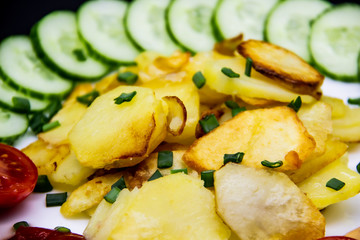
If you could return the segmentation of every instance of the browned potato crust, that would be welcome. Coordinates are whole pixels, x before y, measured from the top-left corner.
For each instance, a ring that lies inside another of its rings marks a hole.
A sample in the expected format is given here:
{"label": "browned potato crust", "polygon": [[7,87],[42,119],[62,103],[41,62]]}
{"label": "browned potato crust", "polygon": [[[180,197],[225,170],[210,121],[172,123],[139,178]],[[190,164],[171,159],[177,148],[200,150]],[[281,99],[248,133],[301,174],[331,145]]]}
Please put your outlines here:
{"label": "browned potato crust", "polygon": [[313,138],[307,131],[293,109],[285,106],[265,109],[248,110],[240,113],[231,119],[225,122],[193,143],[184,155],[183,159],[187,165],[198,171],[211,170],[218,170],[223,164],[223,158],[224,154],[233,154],[239,152],[244,152],[245,154],[242,164],[254,167],[264,168],[260,161],[267,160],[271,162],[283,161],[283,165],[276,169],[279,171],[294,170],[299,168],[304,160],[308,158],[315,148],[315,142]]}
{"label": "browned potato crust", "polygon": [[302,59],[292,52],[279,46],[274,45],[263,41],[255,40],[249,40],[241,43],[237,49],[242,56],[246,58],[250,57],[253,62],[253,68],[260,73],[276,81],[280,84],[298,93],[311,95],[318,99],[321,95],[319,89],[323,82],[324,76]]}
{"label": "browned potato crust", "polygon": [[169,111],[167,117],[168,124],[167,128],[168,132],[174,136],[178,136],[181,135],[185,127],[187,118],[187,113],[186,108],[184,104],[178,97],[174,96],[166,96],[162,98],[166,103],[167,103]]}

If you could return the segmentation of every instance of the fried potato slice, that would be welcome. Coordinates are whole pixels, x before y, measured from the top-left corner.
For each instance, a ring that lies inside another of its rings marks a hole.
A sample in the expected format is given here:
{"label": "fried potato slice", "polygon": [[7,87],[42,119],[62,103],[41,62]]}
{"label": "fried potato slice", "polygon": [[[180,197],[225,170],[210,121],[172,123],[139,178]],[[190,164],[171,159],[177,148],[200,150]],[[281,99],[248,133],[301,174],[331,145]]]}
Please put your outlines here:
{"label": "fried potato slice", "polygon": [[342,117],[333,118],[333,135],[340,138],[342,141],[349,142],[360,142],[360,108],[350,108],[349,106],[345,105],[345,113]]}
{"label": "fried potato slice", "polygon": [[[183,131],[179,136],[175,136],[172,134],[167,134],[165,141],[167,142],[185,144],[191,144],[195,139],[194,134],[196,125],[199,119],[199,111],[200,106],[199,99],[199,95],[196,88],[192,82],[175,82],[167,81],[163,79],[155,80],[142,85],[142,86],[150,88],[154,90],[155,94],[158,98],[162,98],[168,96],[175,96],[180,99],[184,106],[186,110],[186,120],[185,125]],[[174,109],[169,111],[171,115],[171,113]]]}
{"label": "fried potato slice", "polygon": [[88,177],[95,172],[95,169],[87,167],[84,166],[80,164],[75,155],[73,151],[70,150],[70,153],[64,158],[59,162],[57,162],[56,167],[54,171],[48,175],[49,179],[52,183],[63,184],[74,186],[77,186],[87,181],[87,177]]}
{"label": "fried potato slice", "polygon": [[90,84],[79,84],[75,88],[71,94],[64,103],[62,108],[55,115],[50,122],[59,121],[60,126],[49,131],[38,134],[38,138],[43,140],[53,145],[58,145],[69,144],[68,135],[73,126],[77,123],[85,112],[88,107],[82,103],[78,102],[76,98],[92,91],[94,87]]}
{"label": "fried potato slice", "polygon": [[[217,92],[233,96],[242,97],[242,96],[254,98],[259,98],[287,103],[301,95],[303,103],[309,103],[314,102],[315,98],[310,94],[301,94],[277,84],[274,80],[267,77],[254,70],[251,73],[251,78],[244,74],[246,62],[245,58],[241,56],[222,58],[212,57],[211,54],[209,58],[204,60],[203,65],[198,64],[201,68],[206,79],[206,85]],[[238,73],[241,77],[231,78],[221,71],[224,67],[232,69],[233,72]]]}
{"label": "fried potato slice", "polygon": [[324,78],[320,73],[305,61],[292,52],[281,47],[259,40],[248,40],[241,43],[240,44],[237,49],[242,56],[246,58],[251,58],[253,62],[253,68],[260,73],[268,77],[277,81],[281,85],[298,93],[311,95],[319,99],[318,91],[323,82]]}
{"label": "fried potato slice", "polygon": [[332,138],[328,138],[325,144],[325,150],[323,154],[319,156],[313,156],[302,164],[300,168],[296,170],[290,171],[285,172],[290,178],[293,182],[297,184],[303,181],[332,162],[338,159],[345,154],[348,148],[348,145],[336,139]]}
{"label": "fried potato slice", "polygon": [[266,107],[280,105],[281,103],[277,101],[267,99],[259,98],[254,98],[243,96],[238,97],[244,102],[249,105],[250,105],[258,107]]}
{"label": "fried potato slice", "polygon": [[283,165],[276,169],[279,171],[294,170],[299,168],[304,160],[310,156],[315,148],[315,142],[313,138],[307,131],[293,109],[285,106],[265,109],[248,110],[240,113],[202,137],[198,139],[192,144],[183,157],[184,162],[189,166],[200,172],[206,170],[217,170],[223,165],[223,161],[224,154],[234,154],[238,152],[245,152],[242,164],[255,167],[264,168],[260,161],[267,160],[271,162],[283,161]]}
{"label": "fried potato slice", "polygon": [[162,98],[167,104],[168,106],[168,115],[167,113],[168,126],[167,128],[169,133],[174,136],[178,136],[181,135],[185,127],[186,122],[187,118],[187,113],[186,108],[184,104],[178,97],[174,96],[166,96]]}
{"label": "fried potato slice", "polygon": [[103,176],[97,177],[87,182],[80,186],[72,192],[60,209],[61,214],[66,217],[70,217],[85,211],[99,204],[103,198],[111,189],[111,185],[113,184],[123,176],[123,172],[118,172],[116,173],[108,174]]}
{"label": "fried potato slice", "polygon": [[[122,85],[126,85],[126,83],[118,80],[118,76],[120,73],[129,72],[133,73],[134,74],[138,74],[139,70],[137,66],[121,66],[117,72],[115,72],[111,73],[103,78],[95,84],[95,89],[101,93],[99,94],[103,94],[117,87]],[[138,82],[137,80],[136,85]]]}
{"label": "fried potato slice", "polygon": [[214,51],[215,51],[221,54],[229,56],[235,56],[235,54],[237,47],[243,40],[243,33],[240,33],[240,34],[232,38],[228,39],[215,43],[214,47]]}
{"label": "fried potato slice", "polygon": [[[130,190],[136,187],[139,188],[153,175],[158,168],[157,166],[158,152],[154,152],[147,158],[136,166],[130,170],[130,174],[125,175],[125,179],[128,184],[128,187]],[[192,176],[196,178],[199,176],[197,172],[186,165],[182,159],[183,155],[186,150],[185,149],[181,150],[173,150],[173,163],[172,167],[167,168],[163,169],[159,169],[160,173],[164,176],[171,174],[171,170],[178,169],[182,169],[186,168],[188,172],[188,175]]]}
{"label": "fried potato slice", "polygon": [[59,121],[60,126],[49,131],[38,134],[38,138],[53,145],[58,145],[69,144],[68,135],[71,130],[75,125],[81,118],[86,111],[87,110],[87,106],[81,103],[75,101],[64,105],[62,109],[52,118],[51,122]]}
{"label": "fried potato slice", "polygon": [[330,105],[332,109],[332,117],[335,118],[339,118],[344,116],[348,107],[343,101],[342,99],[326,96],[321,96],[323,97],[319,100],[326,103]]}
{"label": "fried potato slice", "polygon": [[135,62],[137,63],[139,78],[143,83],[154,80],[160,78],[168,79],[170,80],[174,78],[178,81],[182,81],[186,74],[182,70],[187,64],[190,59],[190,53],[186,52],[176,51],[169,57],[163,56],[159,53],[150,51],[147,51],[140,54],[136,57]]}
{"label": "fried potato slice", "polygon": [[241,164],[228,163],[226,166],[215,172],[214,177],[215,194],[217,205],[217,211],[227,225],[243,240],[259,239],[308,240],[317,239],[324,236],[325,228],[325,219],[312,203],[288,177],[282,173],[269,170],[259,169],[245,166]]}
{"label": "fried potato slice", "polygon": [[[360,192],[360,175],[356,172],[349,169],[348,164],[348,158],[347,153],[339,159],[329,164],[299,184],[298,185],[301,190],[308,196],[318,209],[322,209],[332,204],[345,200],[354,196]],[[340,189],[336,190],[326,186],[328,181],[335,178],[341,181],[346,184]]]}
{"label": "fried potato slice", "polygon": [[[147,157],[165,138],[167,131],[166,108],[163,101],[156,98],[154,93],[151,89],[132,86],[120,86],[95,99],[81,119],[72,129],[69,135],[69,140],[74,151],[80,163],[85,166],[95,168],[117,168],[135,165]],[[114,100],[124,93],[131,93],[135,91],[137,93],[130,102],[124,102],[120,104],[116,104]]]}
{"label": "fried potato slice", "polygon": [[38,170],[38,175],[47,175],[52,173],[56,170],[57,166],[62,160],[68,156],[70,149],[68,145],[64,145],[54,146],[40,139],[30,144],[22,150],[34,163]]}
{"label": "fried potato slice", "polygon": [[329,134],[332,132],[332,126],[331,109],[330,105],[319,101],[312,104],[302,105],[297,114],[309,133],[314,139],[316,143],[316,147],[313,153],[314,156],[323,154],[325,150],[325,144]]}
{"label": "fried potato slice", "polygon": [[[216,213],[214,196],[210,191],[203,187],[203,182],[199,179],[194,178],[182,173],[179,173],[170,175],[145,183],[143,187],[137,191],[129,192],[126,188],[121,191],[116,201],[108,212],[103,221],[96,221],[97,224],[93,224],[91,219],[84,233],[85,237],[91,239],[184,239],[193,240],[197,239],[218,240],[225,240],[229,238],[231,233],[229,229],[222,221]],[[126,200],[129,195],[132,196],[130,201]],[[95,220],[98,212],[96,211],[93,218]]]}

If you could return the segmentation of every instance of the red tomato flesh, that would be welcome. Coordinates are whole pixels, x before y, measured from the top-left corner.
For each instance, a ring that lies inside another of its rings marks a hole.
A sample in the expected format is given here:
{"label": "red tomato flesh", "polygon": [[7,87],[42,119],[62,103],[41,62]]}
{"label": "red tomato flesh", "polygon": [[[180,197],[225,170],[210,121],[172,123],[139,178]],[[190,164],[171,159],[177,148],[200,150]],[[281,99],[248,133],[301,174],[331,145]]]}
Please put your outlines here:
{"label": "red tomato flesh", "polygon": [[81,235],[76,234],[72,233],[68,233],[60,232],[55,230],[36,227],[26,227],[22,226],[17,229],[17,230],[15,235],[8,240],[85,240],[85,238]]}
{"label": "red tomato flesh", "polygon": [[11,207],[15,205],[26,198],[33,190],[35,186],[37,181],[38,175],[37,169],[33,162],[23,153],[19,150],[11,146],[4,144],[0,143],[0,208],[7,208]]}

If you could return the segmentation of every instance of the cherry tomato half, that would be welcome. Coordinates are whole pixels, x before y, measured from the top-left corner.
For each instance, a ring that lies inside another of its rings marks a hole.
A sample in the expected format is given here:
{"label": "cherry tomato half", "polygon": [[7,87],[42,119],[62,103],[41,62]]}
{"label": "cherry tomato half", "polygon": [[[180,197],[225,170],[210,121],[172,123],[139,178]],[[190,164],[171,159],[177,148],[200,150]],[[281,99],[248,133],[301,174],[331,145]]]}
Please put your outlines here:
{"label": "cherry tomato half", "polygon": [[68,233],[60,232],[55,230],[36,227],[26,227],[22,226],[17,229],[17,230],[15,235],[8,240],[85,240],[85,238],[81,235],[76,234],[72,233]]}
{"label": "cherry tomato half", "polygon": [[0,208],[8,208],[13,206],[26,198],[33,190],[35,186],[37,181],[38,175],[37,169],[33,162],[23,153],[19,150],[11,146],[0,143]]}

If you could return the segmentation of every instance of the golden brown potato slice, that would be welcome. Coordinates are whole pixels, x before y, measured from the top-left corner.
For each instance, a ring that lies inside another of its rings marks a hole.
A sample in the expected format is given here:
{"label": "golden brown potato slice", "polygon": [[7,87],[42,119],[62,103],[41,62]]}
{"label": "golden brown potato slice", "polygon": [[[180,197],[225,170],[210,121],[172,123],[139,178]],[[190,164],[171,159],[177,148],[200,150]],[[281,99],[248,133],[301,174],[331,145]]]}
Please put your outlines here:
{"label": "golden brown potato slice", "polygon": [[53,129],[49,131],[38,134],[39,139],[41,139],[53,145],[58,145],[69,144],[68,135],[73,126],[78,122],[87,109],[87,105],[79,102],[76,98],[92,91],[94,87],[90,84],[78,84],[73,91],[69,97],[67,98],[62,107],[51,120],[50,122],[59,121],[60,126]]}
{"label": "golden brown potato slice", "polygon": [[[203,60],[202,65],[198,63],[200,69],[202,69],[204,77],[206,78],[206,86],[208,86],[212,89],[220,93],[232,96],[242,97],[243,96],[254,98],[259,98],[287,103],[288,103],[299,96],[301,96],[303,103],[310,103],[315,101],[314,95],[306,94],[301,94],[278,84],[274,80],[267,77],[254,70],[249,78],[245,73],[246,59],[241,56],[223,58],[225,57],[218,58],[215,54],[208,56],[208,59]],[[231,78],[222,72],[223,67],[229,68],[241,76],[236,78]]]}
{"label": "golden brown potato slice", "polygon": [[[230,236],[231,232],[216,213],[215,200],[213,194],[208,190],[203,187],[203,183],[200,179],[196,179],[181,173],[177,173],[160,178],[150,182],[146,182],[142,188],[138,190],[134,190],[130,192],[125,188],[121,191],[115,203],[108,208],[108,206],[103,206],[104,200],[98,207],[102,207],[101,212],[97,210],[94,215],[84,233],[86,239],[177,239],[193,240],[197,239],[218,240],[227,240]],[[105,217],[102,212],[106,212]]]}
{"label": "golden brown potato slice", "polygon": [[73,186],[77,186],[87,181],[87,177],[88,177],[95,172],[95,169],[87,167],[84,166],[80,164],[75,155],[73,151],[69,151],[71,152],[60,162],[58,162],[55,171],[48,175],[49,179],[52,183],[64,184]]}
{"label": "golden brown potato slice", "polygon": [[167,104],[168,106],[168,113],[167,115],[168,125],[167,129],[170,134],[174,136],[178,136],[181,135],[185,127],[186,122],[187,118],[187,112],[184,104],[178,97],[174,96],[166,96],[162,98]]}
{"label": "golden brown potato slice", "polygon": [[154,80],[142,85],[142,86],[150,88],[154,90],[155,94],[158,98],[162,98],[168,96],[175,96],[179,98],[184,105],[186,109],[186,121],[183,132],[178,136],[174,136],[171,134],[167,134],[165,141],[168,142],[184,144],[191,144],[195,139],[194,134],[196,125],[199,119],[199,95],[196,88],[192,82],[173,82],[161,79],[157,80]]}
{"label": "golden brown potato slice", "polygon": [[[306,194],[318,209],[322,209],[332,204],[343,201],[352,197],[356,195],[360,192],[360,177],[359,173],[352,170],[348,167],[348,158],[346,154],[339,159],[329,164],[299,184],[298,185],[301,190]],[[334,178],[344,183],[343,187],[341,187],[337,190],[327,186],[329,181]]]}
{"label": "golden brown potato slice", "polygon": [[[127,84],[118,80],[118,76],[120,73],[129,72],[136,74],[138,74],[139,70],[137,66],[123,66],[119,68],[119,70],[108,75],[103,78],[95,84],[95,89],[100,92],[100,94],[106,93],[107,92],[117,87],[122,85],[126,85]],[[137,84],[139,80],[135,83],[136,84]]]}
{"label": "golden brown potato slice", "polygon": [[269,170],[259,169],[231,163],[230,163],[214,173],[214,179],[215,193],[217,205],[217,211],[224,221],[242,240],[265,239],[292,240],[310,240],[317,239],[324,236],[325,228],[325,219],[322,215],[311,202],[289,178],[285,174]]}
{"label": "golden brown potato slice", "polygon": [[[95,99],[78,123],[74,126],[69,135],[69,140],[74,151],[79,161],[82,165],[94,168],[112,168],[132,166],[138,163],[147,157],[164,139],[167,133],[166,108],[163,101],[156,98],[154,93],[151,89],[132,86],[120,86]],[[116,104],[114,100],[122,94],[127,94],[137,92],[130,101],[126,101],[120,104]]]}
{"label": "golden brown potato slice", "polygon": [[303,163],[299,169],[292,171],[284,172],[289,176],[291,180],[297,184],[303,181],[307,178],[314,174],[321,169],[332,162],[338,159],[345,154],[349,146],[340,141],[333,138],[329,138],[325,144],[325,150],[323,154],[319,156],[312,157]]}
{"label": "golden brown potato slice", "polygon": [[325,150],[325,144],[329,134],[332,132],[332,127],[331,110],[331,106],[323,102],[316,102],[312,104],[303,104],[297,114],[309,133],[314,139],[316,143],[316,147],[313,154],[314,156],[323,154]]}
{"label": "golden brown potato slice", "polygon": [[281,103],[277,101],[267,99],[259,98],[254,98],[243,96],[238,97],[244,102],[247,104],[258,107],[266,107],[280,105]]}
{"label": "golden brown potato slice", "polygon": [[97,177],[83,184],[73,191],[67,199],[65,203],[61,206],[60,211],[65,217],[70,217],[85,211],[99,204],[103,198],[111,189],[111,185],[121,178],[123,174],[121,171],[117,173],[109,174],[99,177]]}
{"label": "golden brown potato slice", "polygon": [[214,51],[215,51],[221,54],[229,56],[235,56],[235,53],[238,46],[243,40],[243,35],[241,32],[240,34],[232,38],[223,40],[223,41],[215,43],[214,47]]}
{"label": "golden brown potato slice", "polygon": [[324,76],[302,59],[292,52],[281,47],[263,41],[255,40],[248,40],[241,43],[238,47],[238,51],[244,58],[250,57],[253,61],[253,68],[257,71],[266,76],[277,81],[280,84],[292,90],[302,94],[308,94],[318,98],[320,97],[318,91],[324,80]]}
{"label": "golden brown potato slice", "polygon": [[190,54],[178,51],[174,52],[170,57],[163,56],[155,52],[147,51],[140,54],[136,57],[135,61],[139,70],[138,75],[139,73],[139,78],[142,83],[146,82],[161,78],[171,80],[182,81],[186,74],[182,70],[187,64],[190,58]]}
{"label": "golden brown potato slice", "polygon": [[[139,188],[154,174],[156,170],[158,170],[157,164],[158,158],[158,153],[154,152],[147,158],[139,164],[130,170],[130,174],[125,175],[126,182],[128,183],[128,189],[132,189],[136,187]],[[163,169],[158,169],[163,176],[171,174],[171,170],[178,169],[183,169],[187,167],[188,175],[195,177],[199,176],[197,172],[186,165],[182,159],[183,155],[186,150],[173,150],[173,163],[172,167]]]}
{"label": "golden brown potato slice", "polygon": [[22,150],[34,163],[37,167],[39,175],[46,175],[50,174],[56,170],[58,164],[69,155],[70,149],[68,145],[53,146],[40,139],[30,144]]}
{"label": "golden brown potato slice", "polygon": [[81,118],[86,111],[88,106],[78,102],[74,101],[71,103],[69,102],[68,104],[64,105],[62,109],[52,118],[51,122],[59,121],[60,126],[53,129],[49,131],[38,134],[38,138],[53,145],[58,145],[69,144],[68,134],[75,125]]}
{"label": "golden brown potato slice", "polygon": [[333,117],[333,135],[339,138],[343,141],[348,142],[360,142],[360,108],[351,108],[347,105],[346,105],[342,102],[343,103],[338,105],[343,105],[344,112],[342,116],[337,117]]}
{"label": "golden brown potato slice", "polygon": [[90,83],[81,83],[76,86],[71,93],[64,102],[63,106],[65,106],[68,104],[72,104],[72,103],[77,101],[76,99],[77,97],[85,94],[92,91],[94,88],[92,84]]}
{"label": "golden brown potato slice", "polygon": [[344,116],[348,107],[343,101],[342,99],[335,98],[327,96],[322,96],[321,101],[326,103],[330,105],[332,109],[332,117],[335,118],[339,118]]}
{"label": "golden brown potato slice", "polygon": [[224,154],[234,154],[238,152],[245,152],[242,164],[255,167],[265,168],[261,163],[264,159],[273,162],[277,162],[281,160],[283,163],[282,167],[275,168],[279,171],[294,170],[299,168],[304,160],[308,158],[312,153],[315,147],[315,142],[312,136],[306,130],[302,123],[298,118],[294,110],[287,107],[276,107],[266,109],[248,110],[240,113],[231,119],[197,140],[193,143],[184,155],[183,159],[187,165],[199,171],[210,170],[217,170],[223,165],[223,161]]}

